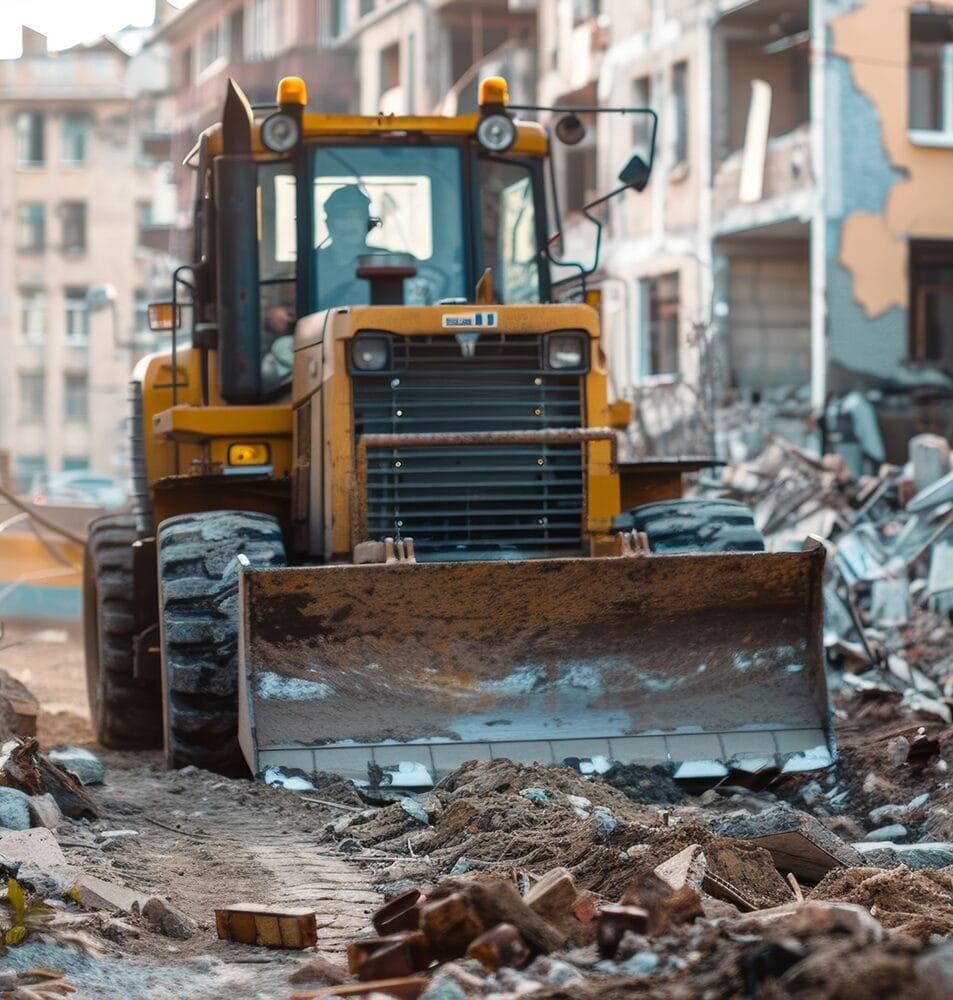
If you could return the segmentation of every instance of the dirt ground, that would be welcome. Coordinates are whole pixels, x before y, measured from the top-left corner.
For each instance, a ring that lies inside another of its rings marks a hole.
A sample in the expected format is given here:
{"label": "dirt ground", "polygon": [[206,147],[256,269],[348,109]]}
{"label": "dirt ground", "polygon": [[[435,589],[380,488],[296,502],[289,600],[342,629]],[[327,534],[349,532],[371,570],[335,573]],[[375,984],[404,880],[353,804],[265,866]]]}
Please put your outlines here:
{"label": "dirt ground", "polygon": [[[839,765],[823,776],[800,776],[762,790],[731,788],[686,795],[663,774],[618,773],[613,784],[563,768],[525,767],[502,761],[456,772],[431,792],[416,796],[416,815],[399,802],[367,805],[350,785],[328,776],[304,795],[191,769],[169,773],[158,752],[122,755],[95,745],[86,705],[80,635],[68,632],[8,632],[0,642],[0,668],[26,685],[41,702],[37,736],[43,751],[66,743],[88,747],[106,764],[106,783],[89,788],[100,814],[97,820],[63,824],[54,832],[70,864],[143,895],[161,897],[192,922],[194,934],[184,941],[147,930],[134,915],[61,910],[56,934],[37,934],[0,956],[0,997],[26,998],[34,994],[3,991],[3,973],[47,966],[63,971],[78,997],[225,997],[288,998],[294,989],[288,977],[319,958],[346,970],[346,944],[370,931],[370,915],[386,898],[409,887],[431,887],[447,876],[498,876],[530,882],[559,865],[572,871],[577,886],[613,903],[624,897],[633,880],[692,843],[705,849],[709,874],[744,888],[757,909],[791,902],[796,896],[762,847],[709,833],[707,826],[714,819],[785,803],[810,812],[846,841],[860,840],[871,827],[870,810],[928,793],[929,805],[905,819],[915,839],[953,840],[953,800],[945,760],[953,761],[953,734],[876,696],[837,701],[841,754]],[[579,939],[540,973],[533,995],[543,998],[648,996],[665,998],[925,996],[921,964],[953,933],[953,869],[914,871],[873,866],[836,870],[816,887],[802,886],[809,899],[859,902],[886,928],[884,941],[844,931],[756,932],[739,924],[746,908],[706,895],[705,917],[653,942],[626,934],[627,947],[610,962],[600,961],[589,940]],[[268,951],[217,940],[213,910],[239,901],[307,907],[319,913],[318,953]],[[448,988],[442,995],[455,1000],[471,995],[510,997],[531,991],[523,972],[482,980],[483,994]],[[935,740],[921,765],[901,762],[892,749],[899,738]],[[791,973],[771,965],[785,949],[799,958]],[[472,968],[460,968],[460,982],[481,985]],[[331,981],[315,972],[314,987]]]}

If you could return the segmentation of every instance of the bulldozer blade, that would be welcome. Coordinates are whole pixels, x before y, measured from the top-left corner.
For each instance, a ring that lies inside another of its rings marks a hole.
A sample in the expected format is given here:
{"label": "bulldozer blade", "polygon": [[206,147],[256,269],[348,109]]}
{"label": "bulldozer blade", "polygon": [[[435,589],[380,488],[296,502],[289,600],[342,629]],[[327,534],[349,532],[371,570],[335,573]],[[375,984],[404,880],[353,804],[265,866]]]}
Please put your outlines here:
{"label": "bulldozer blade", "polygon": [[392,785],[416,783],[415,773],[435,781],[467,760],[505,757],[524,762],[588,762],[596,770],[610,762],[672,763],[676,778],[718,778],[733,770],[814,770],[830,765],[834,754],[821,634],[823,549],[794,553],[677,554],[642,557],[242,569],[239,691],[240,743],[253,774],[273,764]]}

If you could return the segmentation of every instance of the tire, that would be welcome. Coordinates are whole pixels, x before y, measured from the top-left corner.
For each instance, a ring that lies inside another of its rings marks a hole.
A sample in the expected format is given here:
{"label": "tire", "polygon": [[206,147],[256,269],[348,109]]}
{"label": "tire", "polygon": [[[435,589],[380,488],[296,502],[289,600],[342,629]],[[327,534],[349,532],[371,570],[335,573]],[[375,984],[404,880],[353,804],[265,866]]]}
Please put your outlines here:
{"label": "tire", "polygon": [[134,678],[134,647],[136,620],[132,545],[136,538],[135,515],[118,514],[97,518],[89,527],[84,556],[83,592],[83,617],[87,694],[94,729],[100,744],[113,749],[142,749],[162,746],[161,686],[158,677],[141,680]]}
{"label": "tire", "polygon": [[632,509],[620,521],[625,521],[629,530],[644,531],[648,536],[651,550],[661,553],[690,552],[724,552],[765,551],[764,538],[755,525],[751,509],[738,501],[689,498],[651,503]]}
{"label": "tire", "polygon": [[190,765],[232,776],[249,774],[237,742],[238,645],[238,555],[243,553],[253,566],[283,566],[286,562],[280,526],[274,517],[252,512],[218,511],[176,516],[160,524],[158,535],[159,601],[166,760],[170,768]]}

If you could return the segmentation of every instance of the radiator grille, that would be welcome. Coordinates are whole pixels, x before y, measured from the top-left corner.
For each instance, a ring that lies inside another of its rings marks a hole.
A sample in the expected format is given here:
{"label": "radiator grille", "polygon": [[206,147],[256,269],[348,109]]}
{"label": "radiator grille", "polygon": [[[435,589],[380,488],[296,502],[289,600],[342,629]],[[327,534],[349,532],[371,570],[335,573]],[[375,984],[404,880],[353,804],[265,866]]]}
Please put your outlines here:
{"label": "radiator grille", "polygon": [[[582,547],[583,457],[580,444],[512,445],[500,446],[373,449],[368,450],[367,504],[369,537],[412,536],[420,559],[517,558],[578,553]],[[352,382],[356,434],[404,434],[576,428],[581,427],[581,377],[544,371],[540,368],[541,335],[493,335],[482,333],[471,357],[466,357],[453,335],[393,337],[393,370],[383,375],[355,375]]]}

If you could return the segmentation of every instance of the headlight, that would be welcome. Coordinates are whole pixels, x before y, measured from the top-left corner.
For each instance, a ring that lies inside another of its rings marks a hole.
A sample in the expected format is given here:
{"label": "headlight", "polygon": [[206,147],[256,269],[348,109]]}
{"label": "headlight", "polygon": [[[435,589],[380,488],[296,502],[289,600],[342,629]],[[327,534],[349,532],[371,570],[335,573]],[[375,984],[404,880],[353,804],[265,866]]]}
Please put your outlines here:
{"label": "headlight", "polygon": [[582,332],[552,333],[545,338],[545,365],[549,368],[559,370],[573,370],[578,371],[585,370],[588,366],[587,349],[587,336]]}
{"label": "headlight", "polygon": [[298,122],[289,114],[278,112],[268,117],[262,122],[260,131],[262,144],[272,152],[283,153],[293,148],[298,141],[300,133]]}
{"label": "headlight", "polygon": [[477,139],[484,148],[492,152],[502,153],[509,149],[514,143],[516,136],[516,127],[512,119],[507,114],[497,113],[484,116],[479,123],[476,131]]}
{"label": "headlight", "polygon": [[353,369],[363,372],[387,370],[390,366],[390,338],[383,334],[373,334],[371,335],[360,335],[354,338],[351,347],[351,361]]}
{"label": "headlight", "polygon": [[228,450],[228,465],[233,466],[259,466],[267,464],[270,458],[270,449],[266,443],[242,443],[229,445]]}

